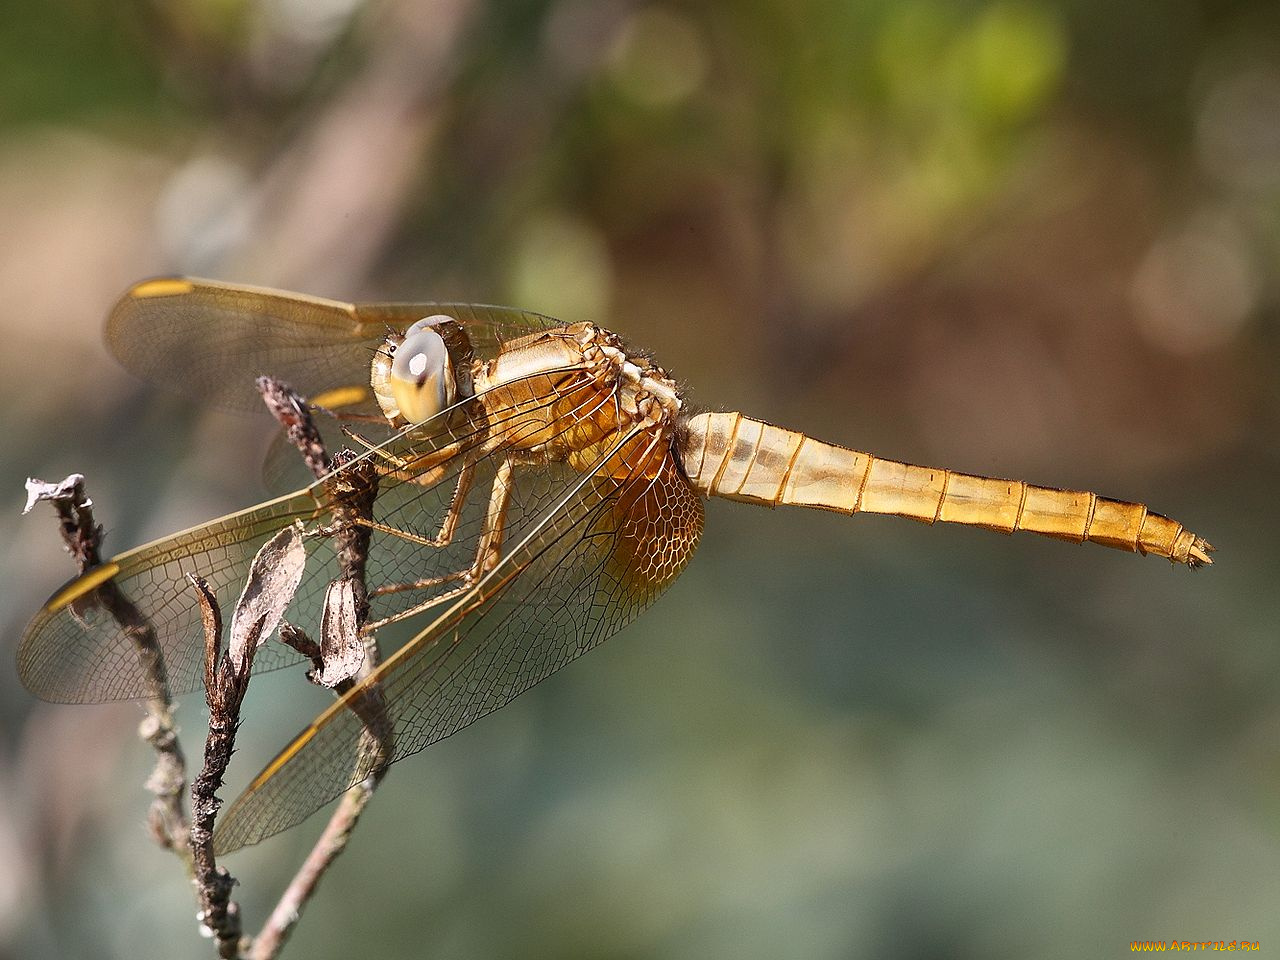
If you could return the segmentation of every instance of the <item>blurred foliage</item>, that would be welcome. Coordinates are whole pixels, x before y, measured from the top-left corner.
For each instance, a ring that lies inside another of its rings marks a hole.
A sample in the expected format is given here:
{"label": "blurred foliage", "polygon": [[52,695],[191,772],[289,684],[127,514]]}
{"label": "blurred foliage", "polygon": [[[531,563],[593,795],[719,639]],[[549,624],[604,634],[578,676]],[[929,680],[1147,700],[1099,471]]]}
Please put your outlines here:
{"label": "blurred foliage", "polygon": [[[743,0],[729,4],[627,0],[58,0],[9,6],[0,36],[1,386],[6,412],[1,480],[18,504],[22,477],[84,471],[115,550],[252,502],[265,429],[129,381],[100,348],[100,319],[120,289],[144,275],[178,271],[351,298],[497,301],[609,325],[654,351],[699,404],[743,411],[882,455],[1146,500],[1216,542],[1221,562],[1202,576],[1095,549],[894,522],[711,506],[703,554],[660,604],[624,634],[493,717],[395,770],[291,945],[295,956],[586,957],[1112,957],[1136,939],[1280,940],[1280,672],[1276,489],[1280,364],[1280,7],[1271,0]],[[140,825],[146,752],[131,736],[136,709],[42,706],[0,670],[0,956],[207,956],[178,865],[147,844]],[[21,518],[0,516],[0,623],[8,642],[68,571],[47,517]],[[291,676],[257,680],[240,758],[244,780],[324,702]],[[252,929],[311,837],[309,826],[232,861]],[[201,710],[186,715],[187,751],[197,750]]]}

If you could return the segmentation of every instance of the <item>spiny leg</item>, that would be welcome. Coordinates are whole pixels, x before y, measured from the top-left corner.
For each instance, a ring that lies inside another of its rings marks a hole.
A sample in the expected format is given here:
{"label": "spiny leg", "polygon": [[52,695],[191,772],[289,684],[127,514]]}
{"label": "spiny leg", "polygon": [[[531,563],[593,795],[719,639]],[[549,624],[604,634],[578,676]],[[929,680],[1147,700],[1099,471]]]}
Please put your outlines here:
{"label": "spiny leg", "polygon": [[351,522],[425,547],[442,548],[447,546],[452,542],[467,497],[474,482],[475,470],[475,460],[468,460],[460,470],[457,482],[446,513],[438,533],[435,537],[425,537],[390,525],[364,518],[356,518]]}
{"label": "spiny leg", "polygon": [[500,464],[493,482],[484,526],[472,565],[467,569],[440,576],[405,583],[384,585],[372,591],[373,597],[410,590],[425,589],[451,582],[459,582],[459,586],[381,620],[367,623],[363,629],[366,633],[415,615],[466,592],[485,574],[494,568],[499,558],[513,483],[514,459],[504,458]]}
{"label": "spiny leg", "polygon": [[459,474],[456,486],[447,512],[432,546],[439,548],[445,547],[451,543],[456,532],[462,509],[474,483],[476,469],[474,460],[468,459]]}
{"label": "spiny leg", "polygon": [[[510,498],[516,457],[507,456],[500,463],[493,482],[483,530],[477,548],[475,558],[470,568],[419,580],[383,585],[371,592],[371,596],[383,596],[401,592],[426,589],[461,581],[459,586],[384,619],[366,624],[364,631],[371,632],[383,626],[405,619],[466,592],[485,574],[494,568],[499,561]],[[474,464],[497,446],[486,443],[473,450],[466,469],[471,469],[471,475],[459,477],[459,493],[455,492],[456,511],[446,518],[446,524],[453,523],[448,532],[452,537],[461,508],[461,500],[469,491],[474,479]],[[609,401],[607,397],[597,402],[594,409],[598,410]],[[393,534],[403,534],[399,531],[389,530]],[[446,533],[442,525],[441,538]],[[572,415],[578,411],[568,411]]]}
{"label": "spiny leg", "polygon": [[[475,469],[475,458],[468,457],[467,461],[461,469],[443,521],[436,537],[425,537],[397,527],[363,517],[350,518],[344,522],[368,528],[421,546],[439,549],[449,545],[455,535],[459,519],[467,497],[474,483]],[[343,526],[339,522],[319,527],[306,533],[308,537],[329,537],[337,533]],[[381,588],[372,592],[372,596],[393,592],[400,589],[411,589],[412,585],[397,585],[390,588]]]}
{"label": "spiny leg", "polygon": [[414,483],[425,486],[431,486],[439,479],[436,475],[448,462],[465,451],[465,441],[458,440],[443,446],[422,457],[410,459],[391,453],[379,445],[373,443],[354,431],[344,431],[349,438],[364,446],[367,452],[392,466],[384,473],[402,481]]}
{"label": "spiny leg", "polygon": [[[421,537],[384,524],[368,522],[370,528],[425,546],[438,549],[448,546],[454,538],[464,505],[473,485],[476,471],[474,461],[468,461],[460,471],[453,495],[438,534],[435,538]],[[426,589],[463,578],[469,571],[461,570],[450,574],[404,582],[383,585],[371,591],[369,596],[374,597],[413,590]]]}

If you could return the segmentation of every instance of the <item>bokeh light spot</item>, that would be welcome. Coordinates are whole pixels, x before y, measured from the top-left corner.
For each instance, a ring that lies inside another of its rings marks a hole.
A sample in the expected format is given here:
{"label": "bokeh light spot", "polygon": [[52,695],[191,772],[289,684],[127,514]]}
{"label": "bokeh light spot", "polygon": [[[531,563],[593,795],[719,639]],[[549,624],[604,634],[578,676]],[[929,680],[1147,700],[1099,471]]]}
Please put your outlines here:
{"label": "bokeh light spot", "polygon": [[1133,280],[1132,293],[1140,328],[1151,341],[1175,353],[1197,353],[1221,346],[1235,336],[1256,306],[1258,281],[1245,236],[1233,218],[1223,212],[1207,211],[1195,215],[1184,227],[1158,239],[1146,255]]}
{"label": "bokeh light spot", "polygon": [[607,314],[613,283],[613,268],[604,238],[595,227],[581,219],[562,212],[554,212],[533,219],[518,233],[510,263],[507,285],[511,302],[570,321],[599,318]]}
{"label": "bokeh light spot", "polygon": [[1039,5],[999,3],[989,6],[964,37],[960,48],[975,109],[981,115],[995,121],[1017,121],[1034,112],[1057,86],[1064,62],[1066,42],[1061,24],[1051,12]]}
{"label": "bokeh light spot", "polygon": [[1268,190],[1280,187],[1280,66],[1255,62],[1232,72],[1210,85],[1197,118],[1196,137],[1199,158],[1204,168],[1225,184],[1244,190]]}
{"label": "bokeh light spot", "polygon": [[686,100],[702,85],[708,70],[708,60],[703,43],[695,26],[688,18],[661,8],[643,8],[623,22],[612,49],[611,70],[614,81],[623,92],[638,103],[655,108],[668,107]]}

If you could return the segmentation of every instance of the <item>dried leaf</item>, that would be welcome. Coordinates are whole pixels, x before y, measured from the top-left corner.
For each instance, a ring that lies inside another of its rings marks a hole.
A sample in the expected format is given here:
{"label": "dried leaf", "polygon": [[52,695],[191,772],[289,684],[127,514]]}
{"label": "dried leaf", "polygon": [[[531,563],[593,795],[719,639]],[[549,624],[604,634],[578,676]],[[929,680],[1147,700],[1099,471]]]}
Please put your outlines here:
{"label": "dried leaf", "polygon": [[282,530],[259,550],[250,568],[246,582],[232,618],[228,651],[233,663],[242,663],[248,646],[257,647],[273,633],[292,599],[302,576],[306,558],[301,524],[297,523]]}
{"label": "dried leaf", "polygon": [[207,700],[212,708],[214,702],[210,699],[217,696],[217,674],[222,632],[221,612],[214,594],[205,580],[194,573],[188,573],[187,578],[194,590],[200,607],[205,641],[204,679]]}
{"label": "dried leaf", "polygon": [[366,653],[359,631],[355,582],[349,579],[339,579],[330,583],[326,593],[321,626],[321,668],[310,675],[313,682],[331,689],[355,677],[363,665]]}
{"label": "dried leaf", "polygon": [[[76,497],[78,492],[83,490],[84,476],[79,474],[71,474],[60,482],[51,483],[32,478],[26,479],[27,500],[23,513],[29,513],[38,502],[49,500],[68,500]],[[83,505],[90,506],[91,502],[86,499]]]}

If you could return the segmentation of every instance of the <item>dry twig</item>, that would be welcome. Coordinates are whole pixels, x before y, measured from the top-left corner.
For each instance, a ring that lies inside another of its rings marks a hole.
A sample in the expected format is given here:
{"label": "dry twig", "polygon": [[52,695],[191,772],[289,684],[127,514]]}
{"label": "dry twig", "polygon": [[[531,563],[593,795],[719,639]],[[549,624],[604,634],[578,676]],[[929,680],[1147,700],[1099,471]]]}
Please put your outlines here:
{"label": "dry twig", "polygon": [[287,527],[265,544],[254,558],[231,623],[227,652],[221,653],[222,616],[215,597],[202,578],[189,575],[201,607],[206,647],[204,678],[210,717],[202,770],[192,783],[192,809],[191,844],[202,923],[217,941],[219,956],[232,960],[240,955],[241,924],[238,907],[229,897],[235,881],[225,869],[218,866],[213,853],[213,826],[221,802],[216,795],[233,752],[236,732],[256,650],[275,630],[301,579],[306,559],[300,527]]}
{"label": "dry twig", "polygon": [[[257,382],[260,392],[315,476],[328,479],[334,502],[333,536],[341,573],[327,591],[319,645],[281,619],[301,579],[306,561],[301,526],[286,528],[265,544],[253,561],[231,623],[226,652],[222,650],[223,617],[215,595],[202,577],[187,575],[200,605],[205,641],[204,683],[210,715],[202,769],[192,784],[192,818],[188,822],[183,805],[185,766],[175,727],[165,661],[151,624],[111,579],[96,588],[95,598],[135,643],[148,691],[148,716],[140,731],[158,755],[147,787],[156,795],[148,819],[157,841],[183,859],[195,880],[202,926],[212,935],[223,960],[273,960],[279,953],[326,870],[341,853],[392,756],[392,730],[379,689],[371,690],[350,705],[365,725],[355,763],[371,774],[344,795],[323,833],[255,939],[244,938],[238,905],[230,898],[236,880],[215,862],[212,830],[221,801],[216,795],[233,752],[240,713],[257,648],[280,626],[281,639],[313,659],[310,679],[342,696],[375,670],[380,658],[375,640],[360,633],[369,609],[365,574],[371,535],[369,525],[378,487],[376,469],[345,449],[331,462],[305,402],[285,383],[264,377]],[[63,538],[81,574],[99,565],[102,528],[95,524],[81,474],[54,484],[29,479],[27,512],[39,501],[49,501],[58,513]]]}
{"label": "dry twig", "polygon": [[[148,695],[145,705],[148,715],[139,726],[139,734],[156,752],[156,764],[145,785],[155,798],[148,812],[148,825],[155,840],[163,847],[174,851],[191,870],[188,842],[189,825],[184,808],[185,761],[177,736],[166,666],[152,626],[132,602],[110,579],[94,591],[94,597],[135,644]],[[24,512],[29,512],[37,502],[48,501],[58,514],[63,541],[75,560],[80,575],[100,565],[103,528],[95,522],[82,475],[74,473],[58,483],[47,483],[33,478],[26,481],[28,500]]]}
{"label": "dry twig", "polygon": [[[280,639],[309,657],[314,664],[308,678],[341,696],[376,669],[380,658],[375,639],[360,636],[369,609],[365,575],[371,534],[367,524],[377,495],[377,473],[366,460],[329,476],[335,503],[335,547],[339,555],[340,574],[327,589],[319,644],[288,623],[281,624]],[[372,773],[344,794],[320,837],[254,941],[250,954],[253,960],[271,960],[279,954],[328,868],[343,851],[364,809],[383,776],[392,751],[391,728],[379,690],[374,690],[351,703],[365,726],[356,761]],[[306,406],[286,384],[263,377],[257,383],[270,409],[284,411],[285,416],[277,415],[318,479],[326,475],[326,468],[337,470],[355,459],[351,451],[340,451],[330,462]]]}

